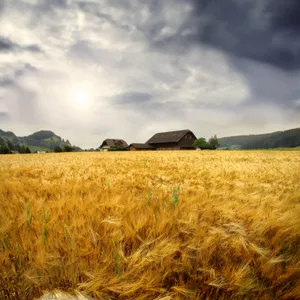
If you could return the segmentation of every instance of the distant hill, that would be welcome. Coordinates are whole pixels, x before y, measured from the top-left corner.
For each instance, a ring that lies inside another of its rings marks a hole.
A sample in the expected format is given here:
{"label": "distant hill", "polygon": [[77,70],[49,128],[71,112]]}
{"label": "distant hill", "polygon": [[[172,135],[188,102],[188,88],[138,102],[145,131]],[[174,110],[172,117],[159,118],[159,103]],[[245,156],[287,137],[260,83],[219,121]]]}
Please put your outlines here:
{"label": "distant hill", "polygon": [[[59,146],[60,147],[68,146],[72,146],[69,140],[65,140],[58,136],[52,131],[42,130],[34,133],[28,136],[22,137],[17,137],[14,133],[10,131],[6,132],[0,129],[0,141],[9,142],[15,147],[22,145],[28,146],[31,152],[42,151],[53,151],[55,147]],[[76,147],[77,151],[81,148]]]}
{"label": "distant hill", "polygon": [[297,128],[284,131],[279,131],[271,133],[254,135],[248,135],[234,136],[219,138],[219,142],[222,147],[234,148],[249,149],[257,149],[280,148],[292,148],[300,146],[300,128]]}

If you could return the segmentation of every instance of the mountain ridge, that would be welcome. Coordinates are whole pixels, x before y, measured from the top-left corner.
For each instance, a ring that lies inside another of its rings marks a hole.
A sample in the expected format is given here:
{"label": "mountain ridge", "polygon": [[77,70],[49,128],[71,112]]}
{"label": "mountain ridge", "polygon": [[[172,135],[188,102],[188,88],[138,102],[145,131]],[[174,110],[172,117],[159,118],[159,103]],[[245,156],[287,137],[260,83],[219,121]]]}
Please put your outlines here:
{"label": "mountain ridge", "polygon": [[219,143],[220,143],[221,147],[233,148],[250,149],[258,149],[281,148],[292,148],[300,146],[300,128],[287,129],[289,130],[270,132],[272,133],[242,135],[223,137],[218,139]]}
{"label": "mountain ridge", "polygon": [[60,137],[50,130],[41,130],[27,136],[18,137],[16,134],[11,131],[4,131],[0,128],[0,139],[7,143],[11,143],[14,148],[23,145],[29,148],[31,152],[44,151],[53,151],[57,147],[72,146],[69,140],[65,140]]}

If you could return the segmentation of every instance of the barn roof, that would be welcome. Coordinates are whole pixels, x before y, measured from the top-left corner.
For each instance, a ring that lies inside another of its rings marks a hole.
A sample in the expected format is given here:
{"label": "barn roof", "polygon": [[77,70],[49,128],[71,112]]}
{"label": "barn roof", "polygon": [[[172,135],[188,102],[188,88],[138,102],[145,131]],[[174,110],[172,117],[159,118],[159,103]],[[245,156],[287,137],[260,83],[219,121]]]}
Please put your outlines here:
{"label": "barn roof", "polygon": [[129,145],[137,149],[155,149],[154,147],[148,144],[144,143],[133,143]]}
{"label": "barn roof", "polygon": [[105,139],[99,148],[101,148],[106,145],[112,148],[127,148],[128,146],[128,144],[122,139]]}
{"label": "barn roof", "polygon": [[185,130],[172,131],[166,132],[157,133],[149,139],[146,143],[149,144],[163,143],[172,142],[179,142],[184,135],[190,132],[192,133],[189,129],[185,129]]}

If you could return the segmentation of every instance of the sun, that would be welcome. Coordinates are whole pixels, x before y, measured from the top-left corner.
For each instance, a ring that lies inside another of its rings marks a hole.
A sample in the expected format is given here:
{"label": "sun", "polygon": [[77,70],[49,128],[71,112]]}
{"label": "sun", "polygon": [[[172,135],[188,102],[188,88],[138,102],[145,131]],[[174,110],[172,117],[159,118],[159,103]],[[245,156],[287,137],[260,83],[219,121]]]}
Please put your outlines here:
{"label": "sun", "polygon": [[84,90],[77,90],[75,94],[75,99],[78,104],[83,107],[87,107],[89,104],[89,95],[88,91]]}

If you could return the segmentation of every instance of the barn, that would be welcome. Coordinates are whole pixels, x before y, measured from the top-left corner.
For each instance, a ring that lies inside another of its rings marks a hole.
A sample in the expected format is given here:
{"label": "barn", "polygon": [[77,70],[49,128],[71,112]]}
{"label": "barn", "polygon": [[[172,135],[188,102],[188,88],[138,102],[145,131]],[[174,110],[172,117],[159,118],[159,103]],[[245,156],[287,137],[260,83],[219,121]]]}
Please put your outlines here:
{"label": "barn", "polygon": [[188,129],[183,130],[173,131],[157,133],[150,138],[146,143],[146,144],[150,145],[156,149],[159,150],[194,150],[195,148],[193,145],[194,141],[197,139],[193,132]]}
{"label": "barn", "polygon": [[129,145],[130,151],[147,151],[156,150],[153,146],[143,143],[133,143]]}
{"label": "barn", "polygon": [[128,145],[124,140],[120,139],[105,139],[102,143],[98,149],[101,151],[108,151],[110,149],[117,149],[117,148],[121,149],[128,148]]}

